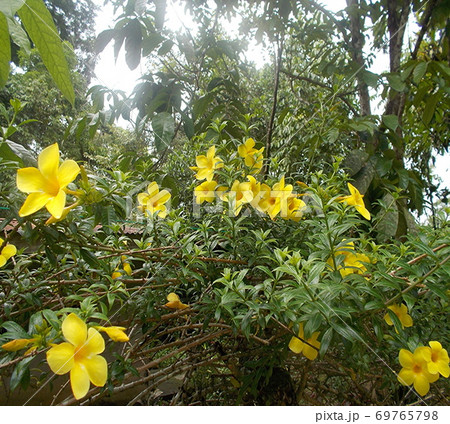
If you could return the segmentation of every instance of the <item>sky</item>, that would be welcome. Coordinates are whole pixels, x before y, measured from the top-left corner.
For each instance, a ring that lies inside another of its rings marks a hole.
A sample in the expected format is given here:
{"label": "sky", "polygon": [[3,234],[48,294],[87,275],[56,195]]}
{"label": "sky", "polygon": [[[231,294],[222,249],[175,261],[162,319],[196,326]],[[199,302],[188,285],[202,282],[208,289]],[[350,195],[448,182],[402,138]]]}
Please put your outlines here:
{"label": "sky", "polygon": [[[145,63],[142,63],[133,71],[129,69],[125,62],[124,53],[124,48],[121,49],[117,62],[114,60],[113,45],[114,44],[110,43],[100,55],[95,69],[96,79],[93,80],[92,85],[98,84],[106,86],[112,89],[124,90],[127,94],[131,93],[138,80],[146,71]],[[181,28],[184,23],[188,27],[193,25],[188,16],[185,15],[182,8],[173,6],[174,0],[168,0],[169,7],[166,14],[166,20],[169,27],[173,29]],[[97,35],[104,30],[113,27],[114,23],[113,7],[109,4],[103,6],[103,0],[95,0],[101,9],[98,13],[96,24],[96,31]],[[450,154],[443,156],[436,156],[436,161],[435,172],[444,182],[445,186],[450,187]],[[269,57],[268,54],[264,53],[261,47],[255,43],[250,45],[249,51],[247,56],[249,60],[253,61],[257,67],[262,67]],[[375,73],[381,73],[388,70],[389,60],[386,54],[377,53],[370,70]],[[324,4],[329,11],[338,12],[346,7],[346,0],[322,0],[320,3]],[[373,102],[375,113],[380,113],[375,102]],[[409,28],[410,32],[415,29]]]}

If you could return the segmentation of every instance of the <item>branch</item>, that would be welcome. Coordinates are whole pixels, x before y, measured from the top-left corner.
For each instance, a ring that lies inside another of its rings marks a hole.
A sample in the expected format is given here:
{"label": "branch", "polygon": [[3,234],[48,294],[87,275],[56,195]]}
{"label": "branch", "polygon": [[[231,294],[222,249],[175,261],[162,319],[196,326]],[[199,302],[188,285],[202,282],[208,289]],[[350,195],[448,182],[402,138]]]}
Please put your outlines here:
{"label": "branch", "polygon": [[326,84],[320,81],[315,80],[311,78],[293,74],[285,70],[280,70],[289,77],[297,80],[309,82],[310,83],[324,88],[332,92],[343,101],[355,116],[359,116],[359,114],[356,110],[345,97],[346,93],[335,93],[334,89]]}
{"label": "branch", "polygon": [[414,60],[416,59],[420,46],[425,34],[428,29],[428,27],[433,10],[438,0],[430,0],[427,5],[427,8],[425,12],[421,24],[420,22],[421,28],[418,37],[416,41],[415,47],[411,56],[411,59]]}

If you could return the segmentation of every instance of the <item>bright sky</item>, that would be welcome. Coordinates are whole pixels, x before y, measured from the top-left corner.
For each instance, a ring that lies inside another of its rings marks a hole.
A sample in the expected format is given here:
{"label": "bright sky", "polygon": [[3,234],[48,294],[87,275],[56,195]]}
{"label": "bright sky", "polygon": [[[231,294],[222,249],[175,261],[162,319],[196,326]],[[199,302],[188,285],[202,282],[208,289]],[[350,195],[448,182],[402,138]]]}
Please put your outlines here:
{"label": "bright sky", "polygon": [[[114,61],[113,45],[111,42],[101,54],[96,66],[96,71],[97,79],[93,81],[93,84],[100,84],[112,89],[118,89],[130,94],[140,76],[146,72],[145,64],[140,64],[135,70],[131,71],[125,63],[124,54],[124,48],[121,49],[117,62]],[[106,29],[113,27],[114,23],[113,7],[109,4],[103,7],[103,0],[95,0],[100,7],[96,23],[96,30],[97,34]],[[189,17],[184,14],[183,8],[179,7],[169,6],[169,10],[166,14],[166,19],[171,29],[177,29],[182,27],[183,23],[189,27]],[[450,155],[436,156],[436,174],[444,181],[446,186],[450,188]],[[252,43],[248,53],[248,58],[254,62],[258,66],[262,66],[268,57],[256,43]],[[388,59],[387,55],[379,53],[374,59],[371,69],[374,73],[380,73],[388,70]],[[326,5],[327,9],[334,12],[338,12],[346,7],[346,0],[322,0],[321,3]],[[169,0],[168,4],[173,5],[174,1]]]}

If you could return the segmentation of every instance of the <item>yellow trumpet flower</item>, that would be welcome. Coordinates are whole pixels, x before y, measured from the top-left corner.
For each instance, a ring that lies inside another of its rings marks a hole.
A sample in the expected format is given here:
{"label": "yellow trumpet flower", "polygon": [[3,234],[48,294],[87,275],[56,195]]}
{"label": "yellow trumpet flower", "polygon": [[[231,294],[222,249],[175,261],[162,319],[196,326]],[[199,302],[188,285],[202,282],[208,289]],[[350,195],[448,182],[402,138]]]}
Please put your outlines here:
{"label": "yellow trumpet flower", "polygon": [[156,213],[158,217],[163,218],[167,217],[167,209],[165,203],[171,198],[171,194],[165,189],[160,191],[157,182],[153,182],[148,185],[147,193],[138,193],[138,201],[140,205],[138,208],[145,213],[146,217],[148,214],[152,215]]}
{"label": "yellow trumpet flower", "polygon": [[17,171],[16,183],[19,190],[29,194],[24,203],[19,211],[19,216],[24,217],[32,214],[45,206],[49,213],[56,219],[60,219],[63,213],[66,201],[66,186],[75,179],[80,171],[80,169],[76,162],[72,160],[66,160],[59,166],[60,157],[58,144],[56,143],[42,150],[38,157],[38,168],[32,167],[22,168]]}
{"label": "yellow trumpet flower", "polygon": [[193,171],[197,171],[197,174],[195,175],[196,179],[201,180],[206,179],[207,181],[211,181],[213,177],[215,170],[223,167],[224,166],[223,162],[221,158],[215,156],[215,146],[211,146],[208,150],[207,155],[200,155],[196,157],[196,167],[190,167]]}
{"label": "yellow trumpet flower", "polygon": [[70,372],[70,379],[72,391],[76,399],[82,399],[87,393],[90,386],[90,382],[96,386],[101,387],[105,385],[107,378],[107,361],[99,354],[103,352],[105,348],[105,343],[103,338],[95,328],[91,328],[87,329],[87,325],[76,314],[71,313],[64,320],[62,324],[62,333],[67,341],[53,346],[47,353],[47,361],[51,369],[55,374],[62,375]]}
{"label": "yellow trumpet flower", "polygon": [[168,303],[165,304],[166,307],[173,309],[183,310],[189,307],[189,305],[183,304],[180,300],[178,295],[177,294],[172,292],[173,293],[169,293],[167,297]]}
{"label": "yellow trumpet flower", "polygon": [[366,208],[363,199],[364,196],[360,194],[357,188],[352,185],[353,184],[348,183],[348,188],[350,192],[350,196],[345,196],[340,198],[340,202],[346,202],[349,206],[354,206],[359,213],[365,218],[369,221],[371,219],[370,212]]}

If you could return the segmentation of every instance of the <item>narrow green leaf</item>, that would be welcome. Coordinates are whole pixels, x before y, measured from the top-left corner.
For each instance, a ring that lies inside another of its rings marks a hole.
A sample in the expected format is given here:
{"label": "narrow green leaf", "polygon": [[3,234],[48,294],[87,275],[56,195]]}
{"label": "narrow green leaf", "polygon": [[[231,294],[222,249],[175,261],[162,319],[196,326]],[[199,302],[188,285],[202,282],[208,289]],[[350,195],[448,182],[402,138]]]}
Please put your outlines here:
{"label": "narrow green leaf", "polygon": [[9,74],[10,70],[11,50],[10,40],[9,36],[8,23],[5,15],[0,11],[0,88],[6,84]]}
{"label": "narrow green leaf", "polygon": [[42,0],[27,0],[25,4],[18,12],[20,18],[28,34],[38,50],[45,65],[59,89],[69,102],[73,105],[75,98],[74,90],[71,82],[69,68],[64,53],[62,43],[51,15]]}
{"label": "narrow green leaf", "polygon": [[442,93],[438,92],[430,96],[426,102],[424,112],[422,118],[424,124],[428,126],[430,123],[434,115],[437,104],[441,98],[441,94]]}

